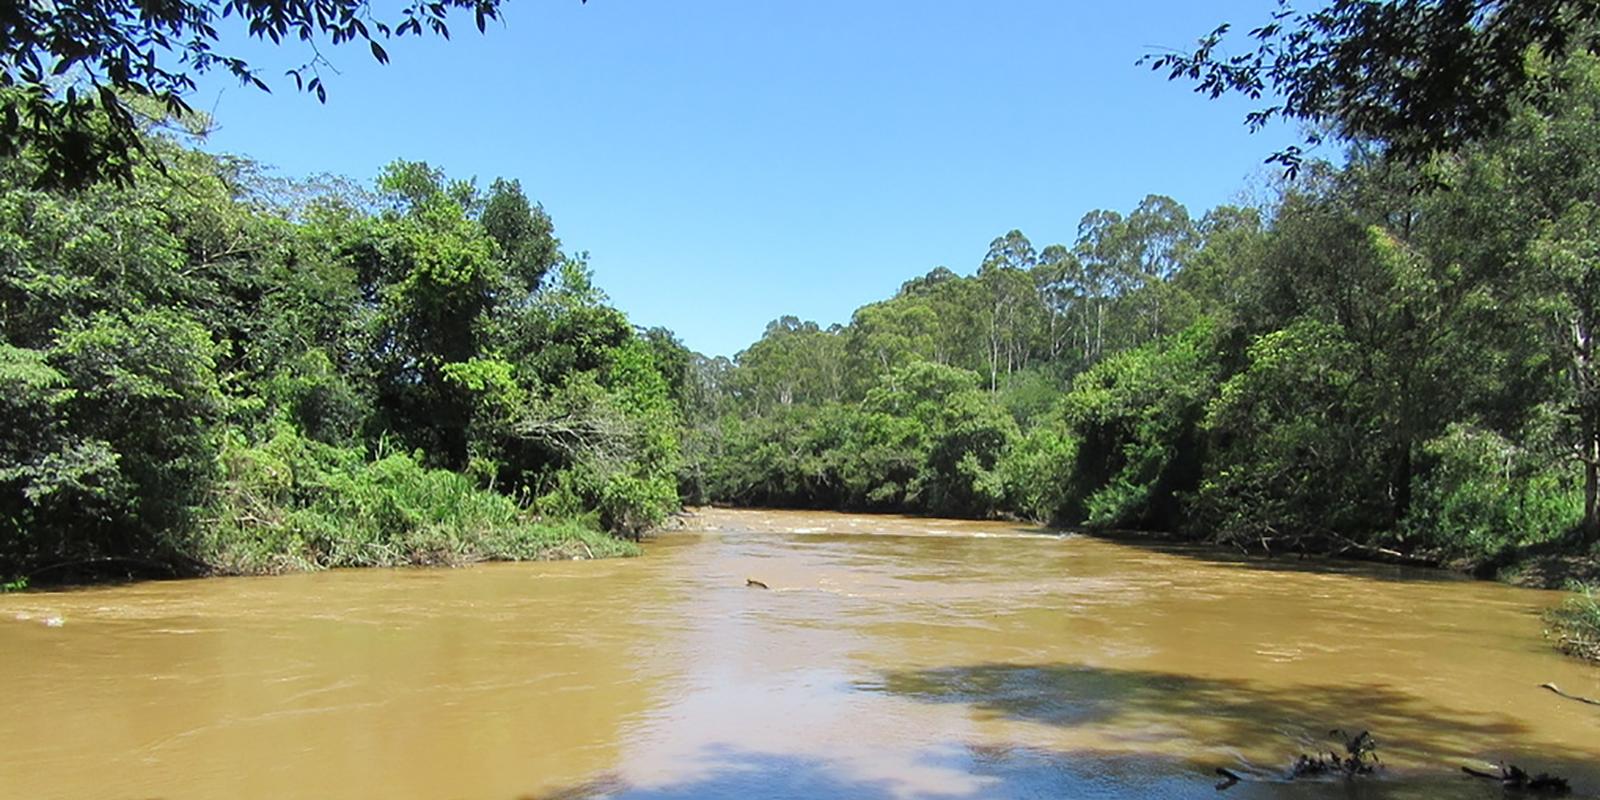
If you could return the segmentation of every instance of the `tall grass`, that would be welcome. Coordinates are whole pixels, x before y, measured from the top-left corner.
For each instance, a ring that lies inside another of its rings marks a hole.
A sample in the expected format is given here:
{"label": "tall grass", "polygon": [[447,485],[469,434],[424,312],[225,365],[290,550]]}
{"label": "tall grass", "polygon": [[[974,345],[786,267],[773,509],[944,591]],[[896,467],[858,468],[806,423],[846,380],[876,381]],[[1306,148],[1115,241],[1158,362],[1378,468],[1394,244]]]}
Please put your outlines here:
{"label": "tall grass", "polygon": [[1600,661],[1600,596],[1596,596],[1596,586],[1581,584],[1576,587],[1576,594],[1559,607],[1548,612],[1547,617],[1562,649],[1572,654],[1592,660]]}
{"label": "tall grass", "polygon": [[250,574],[351,566],[452,565],[488,560],[525,560],[580,557],[593,558],[637,553],[636,546],[599,531],[592,522],[576,519],[551,520],[538,517],[508,497],[478,488],[469,476],[426,467],[408,453],[388,453],[371,460],[357,449],[335,447],[301,437],[290,426],[282,426],[266,441],[253,446],[237,439],[225,443],[222,455],[223,476],[212,504],[212,513],[196,546],[197,556],[221,573]]}

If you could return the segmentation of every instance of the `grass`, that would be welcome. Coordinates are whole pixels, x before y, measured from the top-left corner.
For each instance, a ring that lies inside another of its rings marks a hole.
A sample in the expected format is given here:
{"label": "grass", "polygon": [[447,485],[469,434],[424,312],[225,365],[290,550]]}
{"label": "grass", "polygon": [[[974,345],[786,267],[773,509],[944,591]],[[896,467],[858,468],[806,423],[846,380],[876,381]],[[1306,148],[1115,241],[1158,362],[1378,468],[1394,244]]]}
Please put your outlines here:
{"label": "grass", "polygon": [[1566,652],[1589,660],[1600,661],[1600,597],[1597,597],[1595,586],[1579,583],[1575,588],[1576,594],[1559,607],[1549,611],[1546,616],[1559,645]]}
{"label": "grass", "polygon": [[360,451],[321,444],[285,431],[258,445],[231,442],[223,451],[224,475],[195,549],[198,558],[220,574],[262,574],[341,567],[425,565],[458,565],[483,561],[595,558],[638,554],[638,546],[600,531],[590,519],[543,519],[504,495],[480,489],[471,478],[446,470],[427,468],[408,453],[392,453],[370,460]]}

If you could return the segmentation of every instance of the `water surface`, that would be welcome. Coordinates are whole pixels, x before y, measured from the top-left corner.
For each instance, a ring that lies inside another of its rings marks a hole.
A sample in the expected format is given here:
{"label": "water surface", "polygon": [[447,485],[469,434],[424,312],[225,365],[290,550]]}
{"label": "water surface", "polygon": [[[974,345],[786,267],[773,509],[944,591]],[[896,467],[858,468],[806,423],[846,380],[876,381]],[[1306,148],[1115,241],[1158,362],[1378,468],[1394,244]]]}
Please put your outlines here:
{"label": "water surface", "polygon": [[[1460,775],[1459,764],[1503,760],[1566,774],[1587,797],[1600,790],[1600,712],[1537,688],[1549,680],[1574,693],[1600,697],[1600,671],[1556,654],[1544,639],[1538,613],[1559,595],[1389,568],[1249,561],[1202,549],[1140,547],[992,523],[818,513],[705,510],[690,531],[662,535],[639,560],[489,565],[459,570],[358,570],[268,578],[185,581],[0,597],[1,796],[39,798],[620,798],[1501,797],[1501,789]],[[1376,781],[1275,782],[1296,753],[1327,746],[1331,728],[1374,731],[1387,767]],[[1261,778],[1217,795],[1212,771],[1220,765]]]}

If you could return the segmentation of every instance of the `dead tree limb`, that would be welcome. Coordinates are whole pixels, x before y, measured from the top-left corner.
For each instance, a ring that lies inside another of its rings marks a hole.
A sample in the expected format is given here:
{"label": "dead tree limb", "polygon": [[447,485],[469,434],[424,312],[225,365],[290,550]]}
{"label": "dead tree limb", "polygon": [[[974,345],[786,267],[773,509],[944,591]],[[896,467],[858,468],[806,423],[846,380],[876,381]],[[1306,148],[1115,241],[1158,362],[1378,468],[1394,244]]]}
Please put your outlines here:
{"label": "dead tree limb", "polygon": [[1545,683],[1540,686],[1564,698],[1594,706],[1600,706],[1600,700],[1593,699],[1568,693],[1562,690],[1553,683]]}

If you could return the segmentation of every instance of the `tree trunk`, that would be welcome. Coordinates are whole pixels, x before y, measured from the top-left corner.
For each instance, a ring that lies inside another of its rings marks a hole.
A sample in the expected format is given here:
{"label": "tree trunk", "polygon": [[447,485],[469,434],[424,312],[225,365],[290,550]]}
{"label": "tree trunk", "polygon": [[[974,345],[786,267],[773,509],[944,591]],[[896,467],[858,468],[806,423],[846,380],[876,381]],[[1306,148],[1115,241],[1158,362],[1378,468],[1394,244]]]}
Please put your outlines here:
{"label": "tree trunk", "polygon": [[1585,509],[1580,531],[1584,541],[1590,543],[1600,541],[1600,477],[1600,387],[1595,386],[1596,372],[1593,316],[1591,309],[1581,309],[1573,323],[1574,367],[1574,384],[1580,421],[1580,459],[1584,465],[1585,479]]}
{"label": "tree trunk", "polygon": [[1413,468],[1411,443],[1405,440],[1398,448],[1394,480],[1394,499],[1391,523],[1397,525],[1409,514],[1412,493],[1412,476]]}
{"label": "tree trunk", "polygon": [[1581,528],[1583,539],[1586,543],[1600,542],[1600,508],[1596,505],[1600,497],[1600,432],[1596,426],[1593,412],[1589,411],[1586,415],[1583,434],[1584,438],[1585,504],[1584,516]]}

